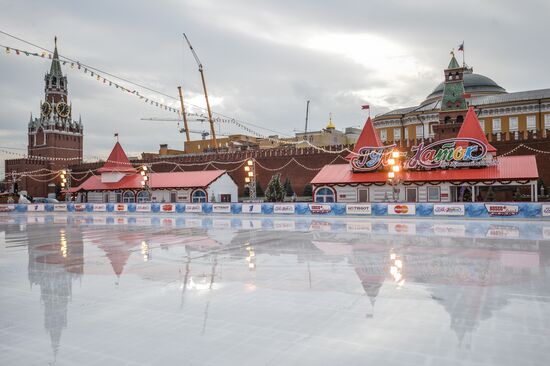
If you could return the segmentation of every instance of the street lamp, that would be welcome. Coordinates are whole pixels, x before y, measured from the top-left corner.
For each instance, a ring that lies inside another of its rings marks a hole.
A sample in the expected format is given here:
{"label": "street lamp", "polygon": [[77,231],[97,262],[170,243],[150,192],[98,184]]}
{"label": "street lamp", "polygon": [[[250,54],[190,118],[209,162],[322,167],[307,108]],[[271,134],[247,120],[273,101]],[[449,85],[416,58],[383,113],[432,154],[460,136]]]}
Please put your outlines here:
{"label": "street lamp", "polygon": [[396,193],[398,192],[396,187],[400,180],[396,177],[396,173],[399,173],[401,169],[400,164],[400,158],[402,154],[397,149],[391,152],[391,156],[388,160],[388,164],[391,170],[388,173],[388,180],[392,188],[392,198],[394,202],[398,202],[397,201]]}
{"label": "street lamp", "polygon": [[70,188],[71,190],[71,184],[70,175],[71,171],[68,169],[62,169],[61,172],[60,177],[61,181],[60,185],[62,190],[65,190],[65,201],[70,201],[71,195]]}
{"label": "street lamp", "polygon": [[151,198],[151,196],[149,184],[149,170],[147,166],[143,165],[140,169],[141,181],[141,185],[143,190],[147,191],[149,202]]}
{"label": "street lamp", "polygon": [[244,169],[245,173],[245,177],[244,180],[249,189],[249,196],[251,200],[255,200],[256,198],[256,180],[255,167],[254,160],[252,159],[248,159],[245,165]]}

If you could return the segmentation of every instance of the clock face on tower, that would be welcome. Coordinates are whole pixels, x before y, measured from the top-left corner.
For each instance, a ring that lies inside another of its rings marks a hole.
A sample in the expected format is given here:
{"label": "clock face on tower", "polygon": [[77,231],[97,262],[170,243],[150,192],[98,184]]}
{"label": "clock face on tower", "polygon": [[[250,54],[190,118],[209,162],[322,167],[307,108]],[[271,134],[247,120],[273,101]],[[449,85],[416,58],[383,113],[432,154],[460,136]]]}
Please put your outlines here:
{"label": "clock face on tower", "polygon": [[41,106],[41,110],[42,116],[47,117],[51,114],[52,110],[50,103],[46,102],[44,102]]}
{"label": "clock face on tower", "polygon": [[63,102],[61,102],[56,105],[56,109],[57,113],[59,116],[64,118],[68,116],[70,111],[70,107],[65,103]]}

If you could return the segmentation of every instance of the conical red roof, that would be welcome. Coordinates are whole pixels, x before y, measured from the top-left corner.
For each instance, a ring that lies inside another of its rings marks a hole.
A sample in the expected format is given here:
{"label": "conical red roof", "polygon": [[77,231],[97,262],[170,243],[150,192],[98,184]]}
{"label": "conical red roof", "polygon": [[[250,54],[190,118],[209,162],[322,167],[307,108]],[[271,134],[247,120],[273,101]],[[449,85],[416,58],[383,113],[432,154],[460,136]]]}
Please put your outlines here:
{"label": "conical red roof", "polygon": [[[457,138],[472,138],[476,139],[480,141],[487,146],[487,152],[496,152],[496,148],[491,145],[488,141],[480,125],[480,123],[475,112],[474,107],[470,106],[467,113],[464,121],[458,133]],[[456,145],[465,147],[468,144],[465,142],[459,143]]]}
{"label": "conical red roof", "polygon": [[119,142],[117,142],[114,147],[111,153],[102,168],[98,169],[98,173],[109,172],[136,172],[136,169],[132,165],[129,160],[125,152]]}
{"label": "conical red roof", "polygon": [[[357,141],[354,148],[353,152],[357,154],[362,147],[380,147],[384,146],[381,141],[374,127],[370,116],[369,116]],[[353,154],[350,154],[346,157],[349,159],[353,157]]]}

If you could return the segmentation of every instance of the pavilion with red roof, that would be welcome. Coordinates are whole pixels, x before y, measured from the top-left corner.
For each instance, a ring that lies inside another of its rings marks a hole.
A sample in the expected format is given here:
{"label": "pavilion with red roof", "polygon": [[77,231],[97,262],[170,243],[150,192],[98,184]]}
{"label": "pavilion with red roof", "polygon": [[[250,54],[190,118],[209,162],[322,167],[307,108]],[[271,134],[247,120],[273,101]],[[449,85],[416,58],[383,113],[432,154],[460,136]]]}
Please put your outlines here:
{"label": "pavilion with red roof", "polygon": [[381,142],[370,118],[366,122],[352,153],[347,156],[351,164],[336,164],[324,166],[311,182],[314,192],[314,202],[339,202],[343,203],[399,201],[404,202],[433,202],[488,201],[492,200],[511,201],[518,194],[530,193],[531,201],[537,201],[537,181],[539,176],[535,156],[496,156],[496,149],[490,144],[482,130],[474,109],[470,107],[456,138],[437,141],[427,140],[420,143],[404,156],[400,153],[400,169],[393,179],[389,180],[389,171],[388,160],[397,147],[393,145],[384,146]]}
{"label": "pavilion with red roof", "polygon": [[[80,185],[71,189],[71,193],[78,195],[80,202],[102,203],[107,202],[117,203],[162,202],[193,202],[197,203],[214,201],[219,202],[233,202],[238,200],[237,185],[225,170],[212,170],[157,173],[149,169],[145,170],[141,167],[136,168],[130,161],[121,145],[117,142],[104,165],[96,171],[100,175],[94,175],[90,177]],[[147,185],[144,187],[144,179],[147,179]]]}

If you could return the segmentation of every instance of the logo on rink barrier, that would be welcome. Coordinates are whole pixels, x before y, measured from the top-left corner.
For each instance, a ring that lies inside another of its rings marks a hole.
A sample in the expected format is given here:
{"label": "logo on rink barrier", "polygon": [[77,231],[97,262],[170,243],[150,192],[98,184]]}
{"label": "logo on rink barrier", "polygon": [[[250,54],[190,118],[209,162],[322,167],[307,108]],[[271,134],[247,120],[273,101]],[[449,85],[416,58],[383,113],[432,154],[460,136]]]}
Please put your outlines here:
{"label": "logo on rink barrier", "polygon": [[175,205],[171,204],[162,204],[160,208],[162,212],[174,212],[175,210]]}
{"label": "logo on rink barrier", "polygon": [[15,205],[1,205],[0,208],[0,212],[7,212],[14,211],[15,209]]}
{"label": "logo on rink barrier", "polygon": [[346,207],[346,214],[363,215],[371,215],[372,212],[370,204],[347,204]]}
{"label": "logo on rink barrier", "polygon": [[62,212],[66,212],[67,210],[67,206],[64,204],[54,204],[53,209],[55,211]]}
{"label": "logo on rink barrier", "polygon": [[123,212],[127,211],[127,208],[125,204],[116,204],[114,208],[115,210],[115,211],[119,212]]}
{"label": "logo on rink barrier", "polygon": [[202,211],[202,205],[200,204],[186,204],[185,207],[185,212],[190,213],[201,213]]}
{"label": "logo on rink barrier", "polygon": [[519,207],[518,205],[496,204],[485,204],[485,206],[489,215],[494,216],[511,216],[518,215],[519,213]]}
{"label": "logo on rink barrier", "polygon": [[295,212],[295,206],[291,204],[277,204],[273,206],[273,212],[276,214],[294,214]]}
{"label": "logo on rink barrier", "polygon": [[212,207],[212,212],[215,213],[230,213],[231,211],[231,205],[229,204],[213,204]]}
{"label": "logo on rink barrier", "polygon": [[81,212],[86,210],[86,205],[84,204],[76,204],[75,203],[74,208],[76,212]]}
{"label": "logo on rink barrier", "polygon": [[465,214],[465,206],[461,204],[434,204],[433,214],[436,216],[464,216]]}
{"label": "logo on rink barrier", "polygon": [[415,215],[416,211],[416,206],[411,204],[388,204],[388,214],[391,215]]}
{"label": "logo on rink barrier", "polygon": [[28,205],[28,211],[31,212],[41,212],[45,211],[45,205],[41,204],[30,204],[32,205]]}
{"label": "logo on rink barrier", "polygon": [[262,212],[262,208],[261,204],[257,204],[243,203],[242,206],[242,213],[245,214],[259,214]]}
{"label": "logo on rink barrier", "polygon": [[325,214],[331,212],[331,205],[327,204],[309,204],[309,208],[312,214]]}
{"label": "logo on rink barrier", "polygon": [[547,217],[550,216],[550,205],[542,205],[542,215],[543,217]]}
{"label": "logo on rink barrier", "polygon": [[150,212],[151,210],[151,206],[148,204],[136,204],[136,212]]}
{"label": "logo on rink barrier", "polygon": [[106,204],[94,204],[93,207],[93,211],[96,212],[105,212],[106,210]]}

